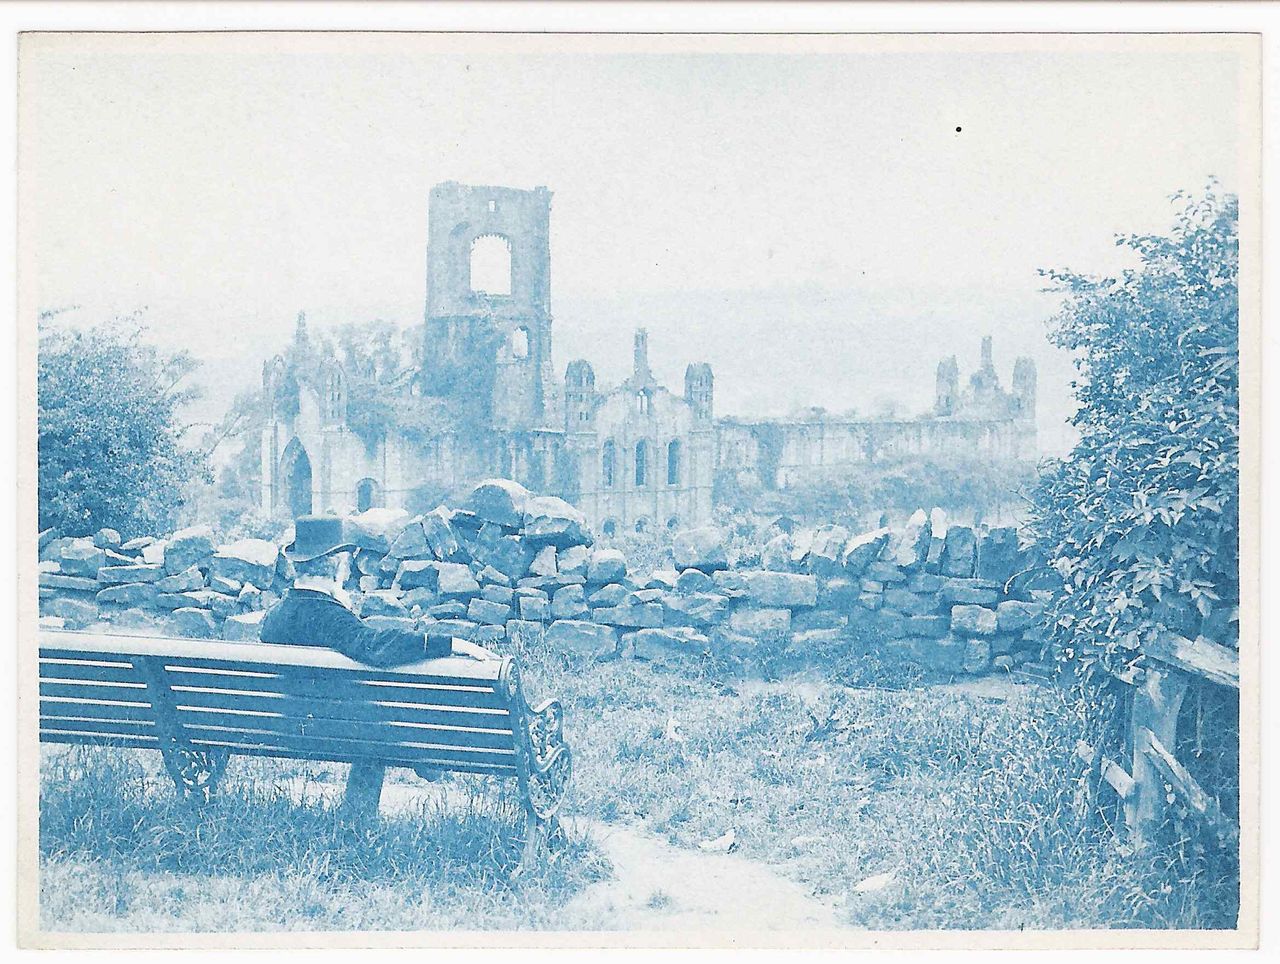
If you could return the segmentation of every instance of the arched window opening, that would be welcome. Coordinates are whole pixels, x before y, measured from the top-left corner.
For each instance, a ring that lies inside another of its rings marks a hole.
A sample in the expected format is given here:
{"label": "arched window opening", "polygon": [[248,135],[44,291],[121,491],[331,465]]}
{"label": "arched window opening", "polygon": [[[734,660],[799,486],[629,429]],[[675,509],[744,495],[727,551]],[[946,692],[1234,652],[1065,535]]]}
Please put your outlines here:
{"label": "arched window opening", "polygon": [[529,332],[527,328],[523,327],[519,327],[512,332],[510,340],[510,348],[511,356],[516,359],[524,359],[528,357],[529,353]]}
{"label": "arched window opening", "polygon": [[613,487],[615,483],[616,463],[616,446],[612,440],[607,440],[602,449],[602,482],[604,487]]}
{"label": "arched window opening", "polygon": [[509,296],[511,292],[511,278],[512,270],[510,244],[505,238],[495,235],[484,235],[479,237],[472,243],[470,264],[471,278],[471,291],[478,293],[500,296]]}
{"label": "arched window opening", "polygon": [[642,440],[635,445],[635,485],[638,487],[644,487],[647,483],[647,465],[648,447],[646,441]]}
{"label": "arched window opening", "polygon": [[679,440],[671,440],[667,447],[667,485],[678,485],[680,481],[680,467],[681,447]]}
{"label": "arched window opening", "polygon": [[616,535],[617,529],[617,524],[615,520],[611,519],[606,519],[602,526],[602,531],[605,536],[611,538]]}
{"label": "arched window opening", "polygon": [[674,516],[667,520],[666,527],[669,531],[674,531],[679,528],[679,518]]}
{"label": "arched window opening", "polygon": [[651,393],[647,390],[638,391],[636,398],[637,404],[637,410],[639,414],[649,414],[651,409]]}
{"label": "arched window opening", "polygon": [[294,518],[310,514],[312,510],[312,469],[310,460],[305,449],[296,437],[287,446],[282,458],[281,471],[285,484],[285,497],[290,514]]}
{"label": "arched window opening", "polygon": [[378,508],[382,506],[381,488],[376,480],[371,478],[365,478],[358,483],[356,489],[356,502],[357,512],[363,512],[373,508]]}
{"label": "arched window opening", "polygon": [[640,517],[635,521],[634,528],[637,533],[642,534],[646,533],[650,530],[651,526],[650,520],[646,517]]}

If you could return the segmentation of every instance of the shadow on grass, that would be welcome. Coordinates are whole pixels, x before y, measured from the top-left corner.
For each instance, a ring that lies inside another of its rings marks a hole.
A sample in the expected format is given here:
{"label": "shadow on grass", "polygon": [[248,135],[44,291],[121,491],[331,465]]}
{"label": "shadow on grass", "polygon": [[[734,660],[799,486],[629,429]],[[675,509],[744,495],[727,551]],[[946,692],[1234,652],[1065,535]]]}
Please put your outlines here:
{"label": "shadow on grass", "polygon": [[[45,872],[42,903],[47,924],[76,929],[113,929],[109,918],[152,917],[161,905],[177,916],[192,916],[194,901],[211,929],[312,927],[467,928],[555,926],[555,910],[585,885],[608,874],[608,865],[585,838],[574,836],[544,864],[514,878],[525,834],[517,800],[491,781],[480,787],[462,780],[463,792],[426,798],[416,812],[355,822],[317,800],[298,801],[269,781],[229,781],[210,803],[198,806],[179,801],[167,779],[149,769],[139,752],[80,747],[45,757],[42,769],[40,849]],[[77,867],[78,881],[74,897],[49,884]],[[237,907],[238,897],[251,883],[258,894],[254,908]],[[226,904],[221,917],[209,902]]]}

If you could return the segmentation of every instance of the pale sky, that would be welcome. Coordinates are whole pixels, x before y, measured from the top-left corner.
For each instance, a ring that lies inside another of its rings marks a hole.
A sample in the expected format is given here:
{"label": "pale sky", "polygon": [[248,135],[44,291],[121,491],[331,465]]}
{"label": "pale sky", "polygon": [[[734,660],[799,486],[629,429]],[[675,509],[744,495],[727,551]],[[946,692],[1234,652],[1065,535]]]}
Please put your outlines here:
{"label": "pale sky", "polygon": [[1043,338],[1053,301],[1040,294],[1039,267],[1116,270],[1115,233],[1168,230],[1173,190],[1200,188],[1211,174],[1236,191],[1245,143],[1239,115],[1243,41],[1147,39],[1148,48],[1079,50],[1024,39],[1021,51],[923,49],[923,41],[834,53],[588,53],[461,50],[447,54],[407,38],[287,37],[140,40],[103,36],[23,43],[24,279],[40,308],[79,306],[68,318],[90,323],[143,307],[156,339],[206,358],[211,407],[260,379],[261,361],[282,347],[301,308],[316,327],[380,317],[407,326],[420,325],[424,302],[427,191],[443,180],[552,189],[552,304],[557,368],[582,355],[606,382],[626,374],[633,326],[648,325],[654,371],[678,391],[689,360],[713,363],[719,414],[779,414],[798,404],[869,410],[886,397],[915,412],[930,404],[936,360],[955,352],[967,377],[984,333],[994,334],[996,363],[1007,386],[1015,354],[1031,354],[1040,365],[1042,445],[1058,450],[1069,405],[1070,366]]}

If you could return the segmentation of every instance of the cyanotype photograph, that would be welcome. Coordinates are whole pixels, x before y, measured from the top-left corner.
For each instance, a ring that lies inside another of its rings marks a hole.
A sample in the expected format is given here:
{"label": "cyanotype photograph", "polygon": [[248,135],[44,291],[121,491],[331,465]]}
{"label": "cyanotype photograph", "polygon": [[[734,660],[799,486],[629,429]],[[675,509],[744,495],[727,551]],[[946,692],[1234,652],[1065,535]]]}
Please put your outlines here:
{"label": "cyanotype photograph", "polygon": [[942,35],[748,36],[303,33],[25,33],[19,48],[20,382],[28,385],[19,653],[24,941],[39,946],[575,944],[709,946],[1252,946],[1257,929],[1257,629],[1258,37],[1242,35]]}

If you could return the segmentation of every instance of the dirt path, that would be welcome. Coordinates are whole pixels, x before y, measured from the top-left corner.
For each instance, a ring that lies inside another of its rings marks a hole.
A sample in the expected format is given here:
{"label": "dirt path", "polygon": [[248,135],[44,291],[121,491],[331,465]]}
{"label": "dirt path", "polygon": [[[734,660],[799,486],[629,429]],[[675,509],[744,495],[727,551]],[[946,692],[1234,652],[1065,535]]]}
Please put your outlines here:
{"label": "dirt path", "polygon": [[[840,927],[833,909],[807,893],[801,885],[781,877],[766,865],[732,853],[715,853],[676,847],[644,830],[577,818],[570,829],[590,834],[613,865],[613,877],[587,887],[564,907],[565,928],[656,931],[720,930],[725,931],[834,929]],[[438,794],[442,788],[388,782],[384,788],[380,810],[385,814],[415,810],[426,795]],[[338,783],[292,780],[278,784],[296,798],[305,793],[310,798],[338,799],[344,788]]]}

